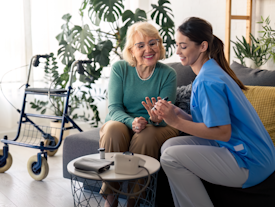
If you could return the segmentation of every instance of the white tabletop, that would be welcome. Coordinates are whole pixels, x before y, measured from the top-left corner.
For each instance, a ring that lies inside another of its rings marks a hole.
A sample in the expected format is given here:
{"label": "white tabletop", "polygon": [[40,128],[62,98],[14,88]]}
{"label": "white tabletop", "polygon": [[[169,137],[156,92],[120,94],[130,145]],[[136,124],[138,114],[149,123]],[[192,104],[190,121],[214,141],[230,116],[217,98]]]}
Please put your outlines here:
{"label": "white tabletop", "polygon": [[[110,169],[102,173],[100,173],[100,175],[104,180],[115,181],[128,180],[140,178],[145,177],[148,175],[147,171],[143,169],[138,174],[132,175],[116,174],[115,171],[114,166],[111,166]],[[74,164],[75,161],[84,157],[87,158],[96,158],[100,159],[99,154],[90,154],[92,155],[88,155],[81,157],[77,158],[73,160],[67,165],[67,169],[70,174],[83,178],[95,180],[100,180],[100,178],[93,172],[85,172],[79,171],[75,169]],[[138,156],[145,160],[146,162],[144,166],[146,168],[147,168],[150,173],[150,174],[154,174],[156,172],[160,169],[160,165],[159,161],[154,158],[144,155],[138,154],[134,154],[134,156]],[[120,153],[118,152],[114,153],[105,153],[105,159],[108,160],[113,160],[113,156],[117,153]]]}

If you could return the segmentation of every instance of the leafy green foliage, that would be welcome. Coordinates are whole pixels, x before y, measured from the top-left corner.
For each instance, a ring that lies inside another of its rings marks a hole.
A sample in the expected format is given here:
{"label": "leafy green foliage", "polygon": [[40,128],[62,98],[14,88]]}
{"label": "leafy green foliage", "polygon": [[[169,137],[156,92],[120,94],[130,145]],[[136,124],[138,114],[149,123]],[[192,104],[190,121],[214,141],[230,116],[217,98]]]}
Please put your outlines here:
{"label": "leafy green foliage", "polygon": [[76,50],[72,45],[68,44],[69,43],[63,40],[58,44],[61,46],[58,51],[58,56],[59,54],[61,58],[61,62],[65,65],[68,65],[72,63],[75,59],[74,58],[74,54]]}
{"label": "leafy green foliage", "polygon": [[81,53],[85,54],[89,54],[93,48],[94,46],[94,38],[91,32],[90,31],[89,27],[87,24],[82,27],[78,26],[74,26],[74,27],[71,31],[71,33],[69,37],[70,42],[73,44],[75,44],[76,49],[80,51]]}
{"label": "leafy green foliage", "polygon": [[[93,33],[97,33],[98,37],[97,38],[98,42],[106,40],[111,40],[113,44],[111,52],[115,53],[117,55],[122,59],[121,52],[124,47],[126,34],[128,27],[132,25],[133,23],[141,21],[148,21],[153,20],[160,27],[159,31],[163,39],[164,45],[166,48],[166,58],[172,55],[175,48],[175,44],[174,35],[175,31],[174,29],[175,25],[174,24],[172,11],[169,7],[170,1],[166,0],[159,0],[157,4],[152,4],[151,15],[148,16],[152,18],[149,20],[145,11],[138,8],[135,12],[128,10],[124,10],[123,0],[83,0],[80,10],[80,13],[83,17],[86,10],[88,11],[88,15],[94,27],[100,27]],[[110,26],[110,31],[106,32],[101,29],[100,26],[102,22],[108,22]],[[107,65],[110,63],[104,54],[105,58],[101,57],[100,60],[107,61]]]}
{"label": "leafy green foliage", "polygon": [[159,5],[152,4],[153,9],[154,9],[151,15],[151,18],[155,20],[158,25],[161,26],[160,33],[163,37],[163,41],[165,46],[166,46],[166,56],[170,56],[173,54],[173,50],[175,47],[174,32],[175,34],[174,27],[174,23],[172,19],[173,16],[172,11],[169,7],[166,6],[166,4],[170,4],[170,2],[166,0],[159,0],[158,3]]}
{"label": "leafy green foliage", "polygon": [[121,0],[90,0],[90,2],[89,2],[91,6],[90,8],[91,14],[92,15],[96,13],[98,15],[99,19],[112,23],[119,19],[122,13],[122,11],[124,8],[123,1]]}
{"label": "leafy green foliage", "polygon": [[139,10],[141,9],[137,8],[134,14],[132,11],[128,10],[125,11],[122,15],[122,20],[125,24],[125,26],[130,26],[132,23],[140,21],[145,21],[147,20],[147,16],[144,10]]}
{"label": "leafy green foliage", "polygon": [[125,40],[128,27],[132,25],[133,23],[141,21],[145,21],[147,20],[147,16],[144,10],[140,10],[139,8],[137,9],[136,10],[134,14],[131,10],[126,10],[122,15],[122,20],[124,24],[124,26],[120,28],[119,32],[120,36],[117,38],[120,39],[120,43],[119,47],[123,50],[125,44]]}
{"label": "leafy green foliage", "polygon": [[248,58],[252,60],[258,68],[259,67],[267,62],[268,58],[269,60],[270,55],[268,55],[268,48],[258,48],[259,40],[255,38],[251,33],[250,36],[251,44],[250,44],[246,41],[245,37],[242,36],[242,40],[241,40],[237,37],[237,42],[231,41],[235,46],[233,46],[233,49],[235,53],[237,58],[240,60],[241,64],[245,65],[245,63],[244,58]]}
{"label": "leafy green foliage", "polygon": [[103,66],[107,66],[108,65],[110,60],[109,58],[109,54],[113,47],[113,45],[111,41],[109,40],[105,41],[102,41],[95,45],[95,49],[96,50],[92,51],[91,55],[87,56],[90,58],[93,57],[95,62],[97,62],[101,65]]}
{"label": "leafy green foliage", "polygon": [[270,25],[271,22],[268,16],[265,20],[262,16],[261,19],[263,21],[257,22],[262,25],[262,29],[264,29],[258,32],[261,33],[261,38],[260,36],[258,46],[257,50],[263,49],[261,50],[267,50],[267,52],[273,60],[274,63],[275,61],[275,31]]}
{"label": "leafy green foliage", "polygon": [[47,107],[46,109],[46,105],[50,102],[46,101],[46,102],[38,100],[35,99],[34,102],[30,102],[31,106],[32,109],[36,109],[36,111],[40,111],[41,109],[41,114],[45,114]]}

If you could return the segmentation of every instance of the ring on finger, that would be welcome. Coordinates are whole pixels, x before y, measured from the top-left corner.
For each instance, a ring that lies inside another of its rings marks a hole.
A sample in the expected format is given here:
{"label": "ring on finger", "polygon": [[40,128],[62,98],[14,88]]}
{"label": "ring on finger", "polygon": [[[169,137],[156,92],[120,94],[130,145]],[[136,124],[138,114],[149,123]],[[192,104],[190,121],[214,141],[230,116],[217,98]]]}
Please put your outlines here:
{"label": "ring on finger", "polygon": [[137,126],[134,128],[137,130],[139,130],[139,127]]}

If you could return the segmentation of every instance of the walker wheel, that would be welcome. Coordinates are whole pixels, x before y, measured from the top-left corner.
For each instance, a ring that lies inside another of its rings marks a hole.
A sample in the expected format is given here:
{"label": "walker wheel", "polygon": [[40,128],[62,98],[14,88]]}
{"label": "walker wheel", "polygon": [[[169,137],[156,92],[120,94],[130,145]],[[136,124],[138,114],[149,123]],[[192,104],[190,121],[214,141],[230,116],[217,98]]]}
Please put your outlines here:
{"label": "walker wheel", "polygon": [[27,166],[28,172],[33,179],[39,181],[40,181],[47,177],[47,176],[49,172],[49,166],[45,157],[41,157],[42,161],[41,166],[41,168],[35,171],[34,171],[33,167],[37,162],[37,155],[33,155],[35,156],[30,157],[28,161]]}
{"label": "walker wheel", "polygon": [[[0,173],[4,173],[6,171],[11,167],[13,160],[11,155],[8,151],[8,156],[6,160],[2,163],[0,165]],[[0,157],[4,156],[3,155],[3,150],[0,150]]]}
{"label": "walker wheel", "polygon": [[[44,145],[45,147],[50,146],[56,146],[59,140],[54,136],[53,135],[54,141],[47,139],[44,141]],[[46,150],[48,156],[52,157],[53,156],[57,153],[58,149],[54,150]]]}

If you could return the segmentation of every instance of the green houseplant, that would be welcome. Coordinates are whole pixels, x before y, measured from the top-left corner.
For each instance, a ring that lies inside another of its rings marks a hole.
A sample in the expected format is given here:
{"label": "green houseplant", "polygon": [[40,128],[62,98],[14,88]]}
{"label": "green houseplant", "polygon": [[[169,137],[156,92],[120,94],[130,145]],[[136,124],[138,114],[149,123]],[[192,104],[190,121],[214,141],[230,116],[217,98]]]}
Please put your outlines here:
{"label": "green houseplant", "polygon": [[236,42],[232,41],[230,41],[234,44],[233,49],[237,58],[239,59],[242,65],[247,66],[246,63],[245,59],[247,58],[253,61],[253,62],[257,68],[266,63],[270,56],[268,53],[268,47],[264,47],[258,48],[259,40],[260,39],[256,39],[251,33],[250,36],[251,44],[249,44],[246,40],[244,36],[243,35],[241,40],[237,37],[236,36],[237,40]]}
{"label": "green houseplant", "polygon": [[271,22],[269,17],[268,16],[265,20],[262,16],[261,19],[263,21],[261,21],[257,23],[261,24],[263,30],[259,31],[259,32],[261,35],[259,39],[258,47],[257,50],[258,50],[265,48],[267,49],[267,53],[269,54],[275,64],[275,31],[270,25]]}
{"label": "green houseplant", "polygon": [[[152,4],[152,10],[147,13],[144,10],[138,9],[134,12],[124,9],[123,0],[83,0],[79,12],[82,19],[82,25],[74,25],[71,20],[72,16],[66,13],[62,18],[65,22],[61,27],[62,31],[56,37],[60,47],[56,53],[64,67],[60,73],[56,58],[51,53],[51,58],[47,59],[45,74],[48,78],[53,77],[53,86],[59,88],[65,88],[69,77],[68,73],[77,56],[81,55],[92,61],[92,63],[84,65],[85,73],[78,74],[78,80],[84,84],[71,98],[71,112],[73,120],[80,118],[89,122],[93,126],[97,127],[100,120],[97,107],[94,103],[94,98],[91,92],[94,81],[100,78],[102,69],[110,64],[110,55],[114,54],[122,60],[121,52],[124,46],[126,33],[129,26],[138,21],[153,21],[158,25],[166,50],[166,57],[172,56],[175,46],[174,33],[174,24],[172,11],[169,7],[170,2],[167,0],[159,0],[157,4]],[[63,104],[61,100],[57,98],[50,99],[52,103],[50,107],[57,116],[61,114]],[[31,103],[31,107],[42,113],[46,112],[49,102],[35,100]],[[82,115],[73,112],[80,107],[93,112],[92,116],[84,111]],[[101,25],[108,22],[109,28],[103,30]],[[84,20],[86,16],[88,16],[88,22],[84,22]],[[99,99],[103,99],[102,95]]]}

